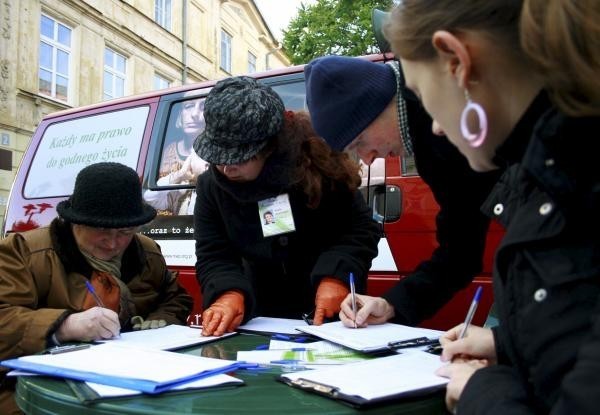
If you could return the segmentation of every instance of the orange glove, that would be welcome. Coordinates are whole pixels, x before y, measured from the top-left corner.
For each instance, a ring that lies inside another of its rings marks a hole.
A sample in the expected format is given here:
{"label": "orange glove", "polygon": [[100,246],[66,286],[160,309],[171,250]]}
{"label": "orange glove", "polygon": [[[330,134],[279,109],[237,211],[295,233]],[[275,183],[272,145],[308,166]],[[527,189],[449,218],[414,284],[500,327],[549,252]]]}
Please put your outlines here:
{"label": "orange glove", "polygon": [[245,310],[244,301],[244,297],[242,293],[238,291],[226,291],[207,309],[202,314],[202,323],[203,325],[202,336],[220,336],[227,332],[233,332],[241,323],[243,319]]}
{"label": "orange glove", "polygon": [[319,325],[323,324],[324,318],[332,318],[340,312],[342,302],[349,292],[349,288],[341,281],[332,277],[324,277],[321,281],[316,292],[315,305],[316,305],[313,325]]}

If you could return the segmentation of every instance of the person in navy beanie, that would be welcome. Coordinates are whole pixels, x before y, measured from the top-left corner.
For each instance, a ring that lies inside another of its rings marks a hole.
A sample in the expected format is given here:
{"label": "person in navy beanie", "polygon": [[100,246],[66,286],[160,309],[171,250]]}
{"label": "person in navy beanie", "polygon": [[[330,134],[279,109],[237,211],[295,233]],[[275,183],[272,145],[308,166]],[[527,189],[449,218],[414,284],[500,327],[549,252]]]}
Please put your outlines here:
{"label": "person in navy beanie", "polygon": [[336,56],[325,56],[313,60],[305,66],[306,94],[308,107],[314,129],[332,148],[355,153],[365,164],[370,165],[377,158],[413,156],[420,176],[429,185],[441,209],[436,217],[438,246],[431,257],[418,265],[414,272],[380,297],[358,295],[360,307],[355,317],[352,311],[351,300],[348,296],[341,305],[340,319],[348,326],[353,326],[354,322],[362,326],[390,321],[410,325],[415,325],[432,316],[460,290],[466,287],[482,269],[482,260],[489,220],[478,210],[501,173],[502,168],[492,173],[477,173],[470,169],[467,161],[447,139],[432,131],[432,120],[424,110],[415,95],[404,86],[403,74],[398,62],[376,63],[363,58]]}

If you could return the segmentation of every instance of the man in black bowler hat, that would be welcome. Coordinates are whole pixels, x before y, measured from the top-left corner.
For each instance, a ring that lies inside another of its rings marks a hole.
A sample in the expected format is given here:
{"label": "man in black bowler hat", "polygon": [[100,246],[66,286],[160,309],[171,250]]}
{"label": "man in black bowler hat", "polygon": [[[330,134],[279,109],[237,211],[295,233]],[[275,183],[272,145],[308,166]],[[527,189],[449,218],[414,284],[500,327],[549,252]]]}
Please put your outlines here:
{"label": "man in black bowler hat", "polygon": [[[167,324],[184,324],[192,306],[192,299],[178,283],[174,274],[169,271],[158,246],[152,239],[137,233],[138,227],[152,220],[156,214],[155,209],[143,202],[139,177],[134,170],[121,164],[109,162],[90,165],[81,170],[76,179],[72,197],[57,204],[58,215],[49,226],[22,233],[13,233],[0,242],[0,360],[37,353],[48,347],[57,346],[64,342],[83,341],[111,338],[123,331],[161,327]],[[0,414],[20,413],[13,399],[14,382],[4,376],[7,372],[0,370]]]}

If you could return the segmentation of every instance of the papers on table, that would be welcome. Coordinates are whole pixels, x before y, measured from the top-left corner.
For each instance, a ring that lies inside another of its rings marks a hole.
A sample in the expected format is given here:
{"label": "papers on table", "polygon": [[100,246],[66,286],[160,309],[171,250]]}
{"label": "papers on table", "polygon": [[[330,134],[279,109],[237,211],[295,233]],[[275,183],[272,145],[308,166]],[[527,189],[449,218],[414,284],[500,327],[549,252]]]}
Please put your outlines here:
{"label": "papers on table", "polygon": [[316,326],[302,325],[296,327],[298,330],[346,347],[363,352],[376,352],[385,350],[389,350],[388,345],[391,342],[395,342],[422,337],[438,338],[443,332],[435,330],[405,326],[396,324],[388,323],[377,325],[370,325],[365,328],[356,329],[346,327],[339,321]]}
{"label": "papers on table", "polygon": [[302,319],[289,319],[265,317],[255,317],[245,324],[238,327],[237,331],[248,333],[271,334],[286,334],[297,335],[302,334],[295,328],[298,326],[307,325]]}
{"label": "papers on table", "polygon": [[443,388],[449,380],[435,375],[437,369],[445,364],[440,361],[439,357],[419,350],[408,350],[395,355],[361,362],[337,366],[326,366],[318,369],[282,374],[278,379],[291,386],[327,396],[331,398],[345,401],[359,406],[371,404],[391,399],[428,393]]}
{"label": "papers on table", "polygon": [[328,365],[336,365],[349,363],[366,360],[372,357],[355,351],[326,341],[320,341],[303,344],[273,340],[271,340],[268,350],[237,351],[237,360],[254,363],[269,365],[276,365],[293,366],[298,368]]}
{"label": "papers on table", "polygon": [[[221,374],[197,380],[182,384],[173,388],[172,390],[201,389],[225,385],[236,385],[245,383],[242,380],[225,374]],[[111,386],[90,382],[84,382],[96,395],[96,398],[105,398],[129,396],[143,393],[135,390]]]}
{"label": "papers on table", "polygon": [[181,384],[232,371],[243,366],[238,362],[136,347],[113,343],[106,343],[67,353],[25,356],[0,362],[2,366],[46,375],[91,382],[140,391],[153,394],[169,390]]}
{"label": "papers on table", "polygon": [[[112,386],[91,382],[82,382],[67,381],[82,403],[90,402],[105,398],[113,398],[143,394],[141,391]],[[204,389],[219,386],[244,384],[243,380],[234,377],[226,374],[218,374],[213,376],[184,383],[172,388],[173,391],[193,389]],[[17,376],[39,376],[38,373],[27,372],[19,370],[12,370],[6,374],[10,377]],[[85,390],[86,386],[90,390]]]}
{"label": "papers on table", "polygon": [[119,337],[100,341],[98,342],[107,343],[124,344],[139,347],[157,350],[173,350],[189,346],[206,343],[236,334],[234,333],[227,333],[220,337],[210,336],[205,337],[201,335],[201,329],[187,326],[177,325],[171,325],[156,329],[136,331],[121,333]]}

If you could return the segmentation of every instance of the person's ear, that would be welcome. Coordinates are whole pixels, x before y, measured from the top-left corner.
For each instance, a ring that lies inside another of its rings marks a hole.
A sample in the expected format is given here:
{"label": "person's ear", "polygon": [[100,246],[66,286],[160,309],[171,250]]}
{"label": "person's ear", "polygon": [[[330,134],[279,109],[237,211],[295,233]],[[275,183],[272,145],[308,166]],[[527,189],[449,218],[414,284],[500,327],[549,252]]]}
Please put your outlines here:
{"label": "person's ear", "polygon": [[437,31],[433,34],[432,43],[444,65],[450,74],[456,78],[460,87],[465,88],[472,74],[472,63],[470,54],[464,42],[460,40],[457,36],[447,31]]}

